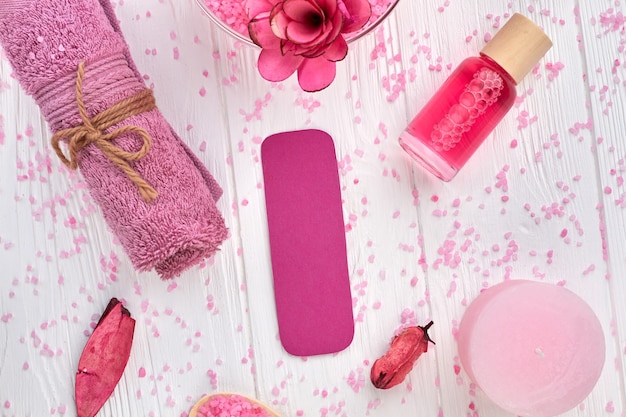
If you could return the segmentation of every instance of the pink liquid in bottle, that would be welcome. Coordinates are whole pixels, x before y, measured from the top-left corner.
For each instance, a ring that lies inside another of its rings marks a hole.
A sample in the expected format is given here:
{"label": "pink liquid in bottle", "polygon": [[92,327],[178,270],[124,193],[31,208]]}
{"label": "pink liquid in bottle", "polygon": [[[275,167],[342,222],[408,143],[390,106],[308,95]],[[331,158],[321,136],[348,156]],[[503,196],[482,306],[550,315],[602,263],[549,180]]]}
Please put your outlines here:
{"label": "pink liquid in bottle", "polygon": [[516,97],[516,86],[553,44],[539,27],[520,14],[514,14],[481,52],[479,57],[468,58],[460,64],[412,121],[399,138],[400,144],[419,164],[444,181],[450,181],[464,165],[512,107]]}
{"label": "pink liquid in bottle", "polygon": [[484,140],[512,107],[516,97],[515,82],[500,66],[488,57],[481,56],[465,59],[412,121],[400,137],[401,145],[418,163],[440,178],[446,181],[451,180]]}

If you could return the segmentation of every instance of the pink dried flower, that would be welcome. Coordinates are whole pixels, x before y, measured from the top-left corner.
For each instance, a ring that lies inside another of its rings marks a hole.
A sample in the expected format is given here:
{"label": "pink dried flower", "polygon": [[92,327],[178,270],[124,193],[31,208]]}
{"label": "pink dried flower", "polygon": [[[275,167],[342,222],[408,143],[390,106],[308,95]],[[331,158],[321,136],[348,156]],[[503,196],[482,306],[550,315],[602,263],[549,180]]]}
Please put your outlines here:
{"label": "pink dried flower", "polygon": [[362,28],[369,20],[371,13],[371,7],[368,0],[247,0],[247,11],[250,21],[248,26],[249,34],[253,42],[262,48],[258,61],[258,68],[261,75],[269,81],[282,81],[297,71],[299,84],[303,90],[311,92],[324,89],[334,80],[336,72],[336,62],[344,59],[348,51],[348,46],[343,34],[350,33]]}

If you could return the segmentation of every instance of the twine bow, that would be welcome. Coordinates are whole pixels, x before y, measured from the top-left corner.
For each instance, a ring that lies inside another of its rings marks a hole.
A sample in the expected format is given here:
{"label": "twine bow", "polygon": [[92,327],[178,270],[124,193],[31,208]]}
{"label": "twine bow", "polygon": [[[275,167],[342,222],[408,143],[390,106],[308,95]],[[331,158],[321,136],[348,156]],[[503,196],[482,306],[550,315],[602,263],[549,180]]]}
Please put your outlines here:
{"label": "twine bow", "polygon": [[[89,119],[83,99],[83,91],[82,87],[85,71],[84,62],[80,62],[78,67],[76,83],[76,100],[79,113],[83,123],[81,125],[56,132],[51,139],[52,146],[60,160],[69,168],[73,170],[78,168],[77,153],[90,144],[97,146],[114,164],[119,167],[138,188],[141,195],[145,201],[149,203],[158,196],[157,191],[130,166],[129,162],[139,160],[147,154],[151,146],[151,139],[149,133],[143,128],[136,126],[124,126],[105,134],[105,130],[132,116],[152,110],[157,106],[151,89],[145,89],[105,110]],[[128,132],[137,134],[143,141],[142,147],[136,152],[128,152],[114,145],[111,141]],[[67,139],[69,159],[60,148],[60,143],[63,138]]]}

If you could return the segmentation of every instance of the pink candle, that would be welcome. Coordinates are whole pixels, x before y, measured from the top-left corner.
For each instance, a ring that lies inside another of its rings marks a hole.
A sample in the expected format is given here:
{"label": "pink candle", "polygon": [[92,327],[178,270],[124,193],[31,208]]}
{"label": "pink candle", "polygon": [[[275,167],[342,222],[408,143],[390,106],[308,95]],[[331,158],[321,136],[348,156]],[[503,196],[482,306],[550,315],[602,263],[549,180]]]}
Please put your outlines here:
{"label": "pink candle", "polygon": [[605,359],[605,343],[601,324],[589,305],[574,293],[560,286],[524,280],[512,280],[496,285],[480,294],[468,308],[460,324],[458,339],[459,353],[463,367],[469,376],[491,400],[506,410],[523,417],[552,417],[574,408],[591,392],[601,373]]}

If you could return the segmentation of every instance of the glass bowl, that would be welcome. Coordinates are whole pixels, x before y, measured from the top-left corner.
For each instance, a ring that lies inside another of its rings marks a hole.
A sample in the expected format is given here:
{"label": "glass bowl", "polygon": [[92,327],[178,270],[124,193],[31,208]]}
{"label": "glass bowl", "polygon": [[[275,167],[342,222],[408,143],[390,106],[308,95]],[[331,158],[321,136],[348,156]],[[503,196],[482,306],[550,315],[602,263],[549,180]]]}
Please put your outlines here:
{"label": "glass bowl", "polygon": [[[252,46],[256,46],[249,37],[247,29],[247,16],[245,12],[245,0],[230,0],[226,1],[208,0],[195,0],[202,10],[210,19],[216,25],[239,41]],[[369,33],[381,23],[393,10],[400,0],[378,0],[379,4],[372,6],[372,18],[364,27],[357,31],[343,35],[348,43],[353,42]]]}

